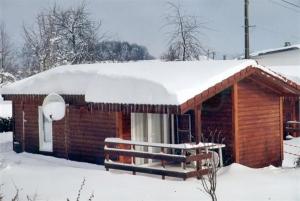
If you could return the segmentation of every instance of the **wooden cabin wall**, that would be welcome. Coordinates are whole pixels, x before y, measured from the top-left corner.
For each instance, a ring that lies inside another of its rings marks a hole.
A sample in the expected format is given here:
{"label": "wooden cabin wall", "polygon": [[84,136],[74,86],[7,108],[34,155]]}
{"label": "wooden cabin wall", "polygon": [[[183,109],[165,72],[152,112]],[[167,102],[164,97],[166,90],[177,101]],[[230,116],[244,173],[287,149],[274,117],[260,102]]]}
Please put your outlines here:
{"label": "wooden cabin wall", "polygon": [[[217,143],[223,143],[227,145],[223,152],[224,164],[229,164],[233,162],[233,154],[232,119],[232,96],[231,98],[232,91],[231,89],[227,89],[222,92],[209,99],[202,104],[202,111],[201,115],[202,125],[202,132],[205,138],[208,138],[209,141],[213,141]],[[212,140],[209,134],[215,132]]]}
{"label": "wooden cabin wall", "polygon": [[87,107],[83,107],[69,106],[69,122],[68,151],[68,155],[71,160],[84,161],[93,163],[97,163],[101,164],[104,160],[104,142],[105,138],[110,137],[116,137],[116,113],[103,112],[96,110],[88,111]]}
{"label": "wooden cabin wall", "polygon": [[[107,137],[116,137],[116,112],[103,112],[96,110],[89,110],[87,106],[77,106],[73,105],[67,106],[65,119],[53,122],[53,153],[39,152],[39,137],[38,114],[38,106],[42,104],[39,102],[28,102],[24,103],[19,101],[13,101],[14,134],[14,141],[21,142],[21,151],[32,153],[40,153],[57,157],[68,158],[72,160],[82,161],[101,164],[104,160],[104,139]],[[25,121],[24,126],[24,133],[23,130],[23,110],[24,112],[24,117]]]}
{"label": "wooden cabin wall", "polygon": [[[23,104],[19,103],[14,103],[13,101],[12,108],[12,116],[14,124],[13,127],[13,140],[17,142],[21,142],[20,147],[14,147],[15,151],[21,151],[23,148],[24,144],[22,143],[23,141],[22,130],[23,126],[22,125],[22,119]],[[16,150],[19,149],[21,150]]]}
{"label": "wooden cabin wall", "polygon": [[251,167],[262,167],[270,165],[270,164],[277,165],[281,164],[282,158],[282,145],[283,141],[282,136],[282,119],[280,97],[274,92],[269,89],[265,88],[255,82],[248,79],[239,82],[237,86],[237,116],[236,144],[236,161],[244,165]]}

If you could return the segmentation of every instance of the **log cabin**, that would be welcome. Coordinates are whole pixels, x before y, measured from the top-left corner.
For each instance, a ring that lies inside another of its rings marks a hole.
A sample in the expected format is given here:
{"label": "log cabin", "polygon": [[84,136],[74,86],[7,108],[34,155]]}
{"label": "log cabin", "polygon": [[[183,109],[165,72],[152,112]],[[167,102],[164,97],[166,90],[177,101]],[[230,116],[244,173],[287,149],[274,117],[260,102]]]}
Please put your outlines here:
{"label": "log cabin", "polygon": [[[62,66],[54,68],[8,85],[1,88],[0,92],[5,100],[12,100],[14,127],[13,135],[14,151],[43,154],[74,160],[102,164],[104,160],[104,139],[110,137],[117,137],[129,140],[177,144],[192,142],[198,143],[204,139],[212,141],[221,139],[226,146],[223,156],[225,164],[229,164],[233,162],[256,168],[272,165],[280,165],[283,159],[283,97],[300,97],[300,87],[294,82],[259,65],[253,60],[237,60],[213,61],[199,61],[171,62],[149,61],[122,63],[106,63]],[[49,122],[43,117],[41,106],[45,97],[51,93],[56,93],[62,96],[66,104],[66,114],[62,120]],[[52,146],[43,146],[46,142]],[[217,133],[217,137],[210,134]]]}

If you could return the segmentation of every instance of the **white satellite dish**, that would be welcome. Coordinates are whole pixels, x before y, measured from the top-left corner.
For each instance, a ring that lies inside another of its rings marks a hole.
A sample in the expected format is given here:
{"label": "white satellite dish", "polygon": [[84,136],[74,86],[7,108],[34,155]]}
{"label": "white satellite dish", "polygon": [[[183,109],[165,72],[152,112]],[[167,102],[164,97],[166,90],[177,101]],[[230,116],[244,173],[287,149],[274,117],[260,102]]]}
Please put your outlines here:
{"label": "white satellite dish", "polygon": [[59,95],[55,93],[51,93],[44,99],[42,107],[43,113],[46,118],[50,121],[52,121],[61,120],[65,115],[65,102],[63,98]]}

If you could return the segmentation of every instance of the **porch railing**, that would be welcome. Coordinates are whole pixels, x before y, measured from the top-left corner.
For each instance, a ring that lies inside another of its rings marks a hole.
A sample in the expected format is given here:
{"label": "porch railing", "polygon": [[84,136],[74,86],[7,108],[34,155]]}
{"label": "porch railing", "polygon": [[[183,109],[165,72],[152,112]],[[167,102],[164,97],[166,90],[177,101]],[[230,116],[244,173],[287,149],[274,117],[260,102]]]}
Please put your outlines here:
{"label": "porch railing", "polygon": [[[167,144],[157,143],[139,142],[114,138],[105,138],[105,167],[108,172],[111,169],[115,169],[128,171],[132,171],[134,175],[136,172],[161,175],[164,180],[165,176],[182,178],[184,180],[191,177],[201,178],[199,177],[208,173],[209,167],[203,165],[203,160],[211,159],[212,155],[211,153],[207,151],[213,145],[209,143],[198,145],[176,144]],[[156,160],[155,165],[147,164],[136,164],[137,158],[152,160]],[[127,163],[123,162],[118,159],[121,157],[127,157]],[[156,152],[151,149],[156,149]],[[160,152],[157,152],[159,148]]]}
{"label": "porch railing", "polygon": [[297,133],[298,136],[300,132],[300,121],[287,121],[286,124],[286,130],[288,133],[289,134]]}

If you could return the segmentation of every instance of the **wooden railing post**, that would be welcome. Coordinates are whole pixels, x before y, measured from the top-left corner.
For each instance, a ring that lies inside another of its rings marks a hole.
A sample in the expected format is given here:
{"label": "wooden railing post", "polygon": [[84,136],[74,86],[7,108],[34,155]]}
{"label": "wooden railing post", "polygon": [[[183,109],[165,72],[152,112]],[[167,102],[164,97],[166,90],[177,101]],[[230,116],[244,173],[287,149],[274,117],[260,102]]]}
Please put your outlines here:
{"label": "wooden railing post", "polygon": [[[197,160],[196,163],[197,178],[198,179],[200,179],[201,178],[200,173],[200,172],[202,168],[202,166],[201,161]],[[196,155],[201,155],[201,150],[197,148],[196,151]]]}
{"label": "wooden railing post", "polygon": [[[108,145],[105,143],[104,150],[105,152],[105,159],[108,163],[109,159],[109,153],[106,151],[105,150],[106,149]],[[109,168],[107,167],[105,167],[107,172],[108,170],[109,172]]]}
{"label": "wooden railing post", "polygon": [[[161,160],[161,164],[164,169],[165,167],[165,161],[163,160]],[[164,153],[164,149],[165,148],[161,147],[161,153]],[[162,179],[164,180],[165,179],[165,175],[162,175]]]}
{"label": "wooden railing post", "polygon": [[[133,156],[132,159],[132,164],[135,165],[136,163],[135,156]],[[131,150],[135,150],[135,145],[131,145]],[[134,175],[136,175],[136,172],[134,171],[131,173]]]}
{"label": "wooden railing post", "polygon": [[[185,158],[186,156],[186,150],[184,149],[182,149],[182,154]],[[182,162],[182,167],[185,171],[186,167],[186,162]]]}

